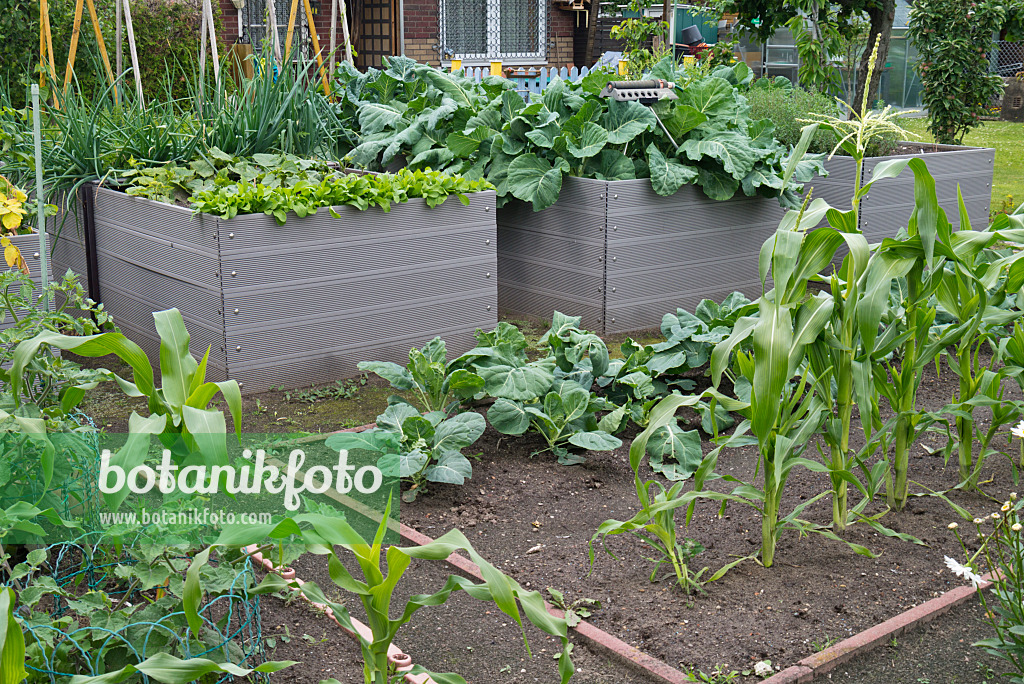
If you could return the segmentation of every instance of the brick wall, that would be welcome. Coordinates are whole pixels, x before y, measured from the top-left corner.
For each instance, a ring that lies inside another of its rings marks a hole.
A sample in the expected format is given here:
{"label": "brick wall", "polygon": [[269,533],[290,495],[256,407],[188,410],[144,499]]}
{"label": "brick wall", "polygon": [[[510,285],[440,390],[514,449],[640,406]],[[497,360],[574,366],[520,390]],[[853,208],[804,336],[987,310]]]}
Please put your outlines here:
{"label": "brick wall", "polygon": [[[439,0],[404,0],[405,13],[403,25],[405,41],[405,55],[420,62],[440,66],[440,60],[436,46],[439,42]],[[571,66],[574,62],[574,36],[577,32],[577,12],[565,10],[552,6],[549,10],[546,46],[548,66]],[[238,33],[237,11],[230,0],[219,0],[223,18],[221,37],[224,46],[234,43]],[[315,25],[324,55],[329,47],[330,27],[330,0],[321,0],[320,12],[315,16]],[[290,6],[290,0],[275,0],[279,4]],[[340,46],[342,33],[340,25],[337,32],[337,39]],[[303,13],[302,0],[297,11]],[[505,66],[517,66],[511,62]],[[281,27],[283,32],[286,25]]]}
{"label": "brick wall", "polygon": [[[440,42],[439,11],[438,0],[405,0],[405,55],[418,61],[436,66],[440,64],[439,54],[435,46]],[[573,65],[576,12],[563,10],[553,6],[549,10],[545,43],[548,65],[560,67]],[[513,62],[508,62],[505,66],[518,66]]]}

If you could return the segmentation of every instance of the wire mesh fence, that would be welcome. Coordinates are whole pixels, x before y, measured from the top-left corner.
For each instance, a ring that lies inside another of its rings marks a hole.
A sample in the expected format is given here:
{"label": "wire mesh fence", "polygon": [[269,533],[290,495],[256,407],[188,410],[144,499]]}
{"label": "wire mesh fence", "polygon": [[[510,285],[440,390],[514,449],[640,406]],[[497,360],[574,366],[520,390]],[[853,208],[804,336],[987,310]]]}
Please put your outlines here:
{"label": "wire mesh fence", "polygon": [[[8,584],[20,582],[18,615],[25,635],[29,684],[65,682],[75,675],[94,676],[114,671],[128,664],[138,664],[157,653],[167,653],[184,660],[202,657],[219,662],[252,667],[264,661],[259,596],[248,594],[255,581],[253,567],[248,558],[236,565],[212,563],[204,583],[205,599],[199,610],[203,627],[195,634],[188,625],[180,600],[181,567],[188,566],[189,558],[164,551],[153,559],[124,547],[116,554],[109,538],[98,532],[86,534],[74,541],[57,544],[32,552],[27,561],[32,570],[17,579],[8,578]],[[151,680],[140,674],[143,683]],[[218,681],[232,679],[227,674]]]}
{"label": "wire mesh fence", "polygon": [[990,54],[990,71],[1003,77],[1012,77],[1024,72],[1024,42],[996,41],[995,47]]}

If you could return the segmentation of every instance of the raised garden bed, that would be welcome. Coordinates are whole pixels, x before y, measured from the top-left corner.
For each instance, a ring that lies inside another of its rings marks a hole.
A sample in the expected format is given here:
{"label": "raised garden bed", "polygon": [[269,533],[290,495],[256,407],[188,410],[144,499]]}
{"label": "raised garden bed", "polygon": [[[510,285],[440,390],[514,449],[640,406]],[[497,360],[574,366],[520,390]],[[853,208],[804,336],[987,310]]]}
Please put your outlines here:
{"label": "raised garden bed", "polygon": [[[51,221],[51,230],[59,233],[53,252],[54,272],[70,268],[90,282],[90,294],[103,303],[123,332],[156,358],[159,343],[150,312],[175,307],[181,310],[196,350],[210,348],[209,373],[211,379],[236,378],[246,394],[277,387],[291,388],[358,375],[357,362],[365,360],[406,361],[409,349],[441,334],[455,354],[473,347],[475,328],[493,328],[497,315],[495,195],[490,191],[471,194],[469,207],[454,198],[431,210],[421,198],[394,205],[389,214],[377,209],[334,208],[343,218],[334,219],[326,209],[304,219],[291,214],[283,227],[264,214],[240,215],[228,220],[95,186],[77,216],[69,216],[58,232],[59,219]],[[90,215],[95,238],[95,273],[90,279],[86,249]]]}
{"label": "raised garden bed", "polygon": [[527,204],[515,200],[498,211],[498,305],[509,314],[548,318],[556,310],[582,317],[582,326],[605,334],[657,327],[665,313],[681,307],[691,310],[703,298],[719,301],[733,291],[759,294],[757,256],[764,241],[773,234],[784,212],[776,199],[740,196],[723,202],[708,199],[700,188],[688,184],[668,198],[654,193],[649,179],[610,181],[566,177],[556,204],[537,213]]}
{"label": "raised garden bed", "polygon": [[[982,229],[988,225],[994,165],[995,150],[990,148],[899,142],[896,154],[864,159],[863,182],[870,181],[875,167],[891,159],[917,157],[923,158],[936,182],[937,200],[956,230],[959,226],[957,190],[958,184],[974,228]],[[914,206],[914,174],[905,170],[900,176],[879,182],[862,201],[860,209],[860,227],[871,244],[895,235],[900,228],[904,228]],[[828,177],[816,179],[806,185],[813,188],[813,197],[825,199],[830,205],[844,210],[849,209],[856,168],[853,158],[837,155],[825,161]]]}

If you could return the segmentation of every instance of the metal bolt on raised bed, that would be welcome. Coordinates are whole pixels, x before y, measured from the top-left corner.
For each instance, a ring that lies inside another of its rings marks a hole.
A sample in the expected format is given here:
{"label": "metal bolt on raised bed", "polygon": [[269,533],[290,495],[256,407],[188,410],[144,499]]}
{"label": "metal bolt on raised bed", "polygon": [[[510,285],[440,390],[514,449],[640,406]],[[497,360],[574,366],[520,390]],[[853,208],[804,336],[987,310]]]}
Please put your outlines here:
{"label": "metal bolt on raised bed", "polygon": [[237,308],[234,309],[234,314],[239,314],[240,310]]}
{"label": "metal bolt on raised bed", "polygon": [[235,234],[232,232],[228,234],[229,239],[233,239]]}
{"label": "metal bolt on raised bed", "polygon": [[231,274],[232,277],[237,276],[237,271],[232,271]]}

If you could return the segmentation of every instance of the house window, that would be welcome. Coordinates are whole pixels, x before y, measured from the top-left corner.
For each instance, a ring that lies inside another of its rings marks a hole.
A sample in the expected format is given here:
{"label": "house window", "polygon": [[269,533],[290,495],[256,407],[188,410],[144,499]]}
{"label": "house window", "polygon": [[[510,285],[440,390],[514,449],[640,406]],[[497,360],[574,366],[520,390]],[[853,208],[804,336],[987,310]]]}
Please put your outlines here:
{"label": "house window", "polygon": [[491,60],[544,59],[546,54],[545,48],[547,0],[440,0],[440,17],[443,55],[447,58],[455,57],[465,60]]}

